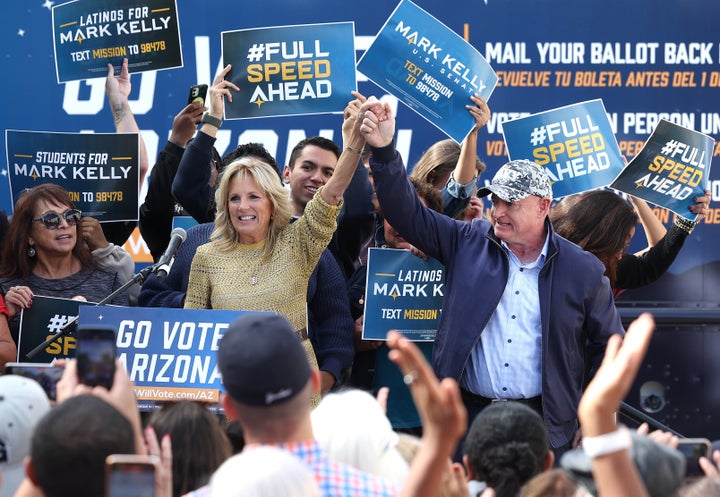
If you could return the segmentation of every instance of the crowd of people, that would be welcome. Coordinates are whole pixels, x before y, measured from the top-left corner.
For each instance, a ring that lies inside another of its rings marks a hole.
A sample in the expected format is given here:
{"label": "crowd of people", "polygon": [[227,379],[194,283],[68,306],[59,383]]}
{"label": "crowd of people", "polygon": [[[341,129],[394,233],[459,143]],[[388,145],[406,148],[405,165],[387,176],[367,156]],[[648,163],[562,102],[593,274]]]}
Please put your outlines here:
{"label": "crowd of people", "polygon": [[[554,205],[551,183],[543,168],[528,160],[512,160],[500,168],[486,187],[476,188],[485,166],[476,154],[479,130],[491,119],[484,99],[473,95],[466,108],[477,124],[461,145],[447,139],[430,147],[409,175],[395,144],[395,118],[389,105],[354,92],[342,118],[342,147],[323,137],[310,137],[296,144],[283,170],[260,144],[243,144],[221,158],[214,147],[226,100],[232,100],[239,88],[224,78],[232,68],[227,65],[209,88],[207,104],[187,104],[174,118],[170,137],[151,172],[138,224],[156,262],[168,244],[175,215],[190,215],[195,219],[166,279],[153,275],[111,302],[116,305],[250,311],[231,324],[219,344],[217,358],[224,388],[218,417],[205,405],[188,401],[169,403],[145,418],[138,411],[131,381],[119,361],[111,389],[80,384],[75,360],[59,361],[65,368],[54,407],[32,381],[9,375],[0,378],[0,472],[7,475],[0,496],[97,497],[105,492],[105,457],[112,454],[151,454],[158,457],[154,488],[156,497],[268,495],[539,496],[590,495],[610,496],[677,495],[717,495],[719,452],[700,461],[707,477],[691,484],[684,476],[685,460],[674,451],[678,438],[631,433],[614,418],[646,352],[654,326],[651,315],[643,315],[624,331],[614,301],[622,290],[649,284],[667,271],[695,224],[683,219],[666,230],[643,201],[626,199],[607,189],[571,196]],[[79,211],[61,186],[42,183],[18,197],[3,240],[0,264],[0,368],[16,358],[21,311],[30,308],[36,295],[98,302],[133,277],[133,260],[121,247],[128,224],[105,225]],[[445,268],[444,300],[436,337],[433,343],[414,344],[395,331],[379,330],[387,340],[363,340],[367,254],[370,247],[407,250],[418,257],[437,259]],[[118,77],[109,70],[106,88],[118,132],[138,132],[127,102],[131,84],[125,62]],[[640,254],[626,253],[639,220],[646,231],[649,247]],[[701,217],[708,212],[708,195],[696,198],[690,210]],[[649,452],[657,459],[640,460]]]}

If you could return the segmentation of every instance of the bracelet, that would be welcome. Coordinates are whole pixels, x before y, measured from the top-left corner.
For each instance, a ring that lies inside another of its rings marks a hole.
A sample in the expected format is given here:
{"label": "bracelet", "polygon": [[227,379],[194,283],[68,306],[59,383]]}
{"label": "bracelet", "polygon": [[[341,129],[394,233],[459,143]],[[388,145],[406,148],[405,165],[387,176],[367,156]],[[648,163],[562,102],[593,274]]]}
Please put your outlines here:
{"label": "bracelet", "polygon": [[616,431],[593,437],[583,437],[582,442],[582,447],[586,456],[591,459],[622,450],[630,449],[632,446],[632,440],[630,432],[625,426],[619,425]]}
{"label": "bracelet", "polygon": [[205,113],[204,113],[201,119],[201,123],[205,123],[215,127],[219,129],[221,127],[223,120],[214,116],[213,116],[207,112]]}
{"label": "bracelet", "polygon": [[684,231],[688,234],[691,234],[693,230],[696,225],[696,222],[687,219],[681,216],[676,215],[673,224]]}
{"label": "bracelet", "polygon": [[362,153],[362,151],[363,150],[354,148],[348,145],[346,145],[345,149],[356,154],[361,155]]}

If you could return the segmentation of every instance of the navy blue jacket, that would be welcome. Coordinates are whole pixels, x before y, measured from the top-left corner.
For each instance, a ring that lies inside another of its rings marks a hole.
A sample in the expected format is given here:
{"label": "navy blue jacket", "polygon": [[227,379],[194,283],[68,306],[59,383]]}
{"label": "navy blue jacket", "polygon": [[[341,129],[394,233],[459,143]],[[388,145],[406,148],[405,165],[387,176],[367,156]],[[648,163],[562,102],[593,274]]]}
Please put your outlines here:
{"label": "navy blue jacket", "polygon": [[[471,353],[496,308],[506,287],[509,271],[509,259],[487,220],[456,221],[423,206],[406,176],[405,168],[394,146],[373,150],[371,165],[377,194],[383,213],[392,226],[409,242],[444,264],[446,269],[446,291],[433,356],[433,366],[439,378],[450,377],[460,380]],[[550,232],[549,252],[538,278],[542,331],[542,397],[544,418],[552,446],[559,447],[571,441],[577,426],[577,407],[587,376],[586,357],[595,368],[600,365],[608,338],[614,333],[625,333],[616,310],[608,279],[604,275],[604,268],[596,257],[554,233],[548,219],[547,227]]]}

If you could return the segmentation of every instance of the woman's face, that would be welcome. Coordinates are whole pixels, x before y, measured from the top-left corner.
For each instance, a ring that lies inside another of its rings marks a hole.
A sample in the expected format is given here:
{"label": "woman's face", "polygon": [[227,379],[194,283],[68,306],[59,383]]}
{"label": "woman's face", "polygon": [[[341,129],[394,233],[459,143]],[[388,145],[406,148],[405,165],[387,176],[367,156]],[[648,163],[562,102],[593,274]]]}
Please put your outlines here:
{"label": "woman's face", "polygon": [[240,175],[237,175],[229,181],[228,198],[228,215],[241,243],[246,244],[253,244],[264,240],[268,234],[272,212],[272,204],[268,196],[257,184],[252,176],[247,176],[241,179]]}
{"label": "woman's face", "polygon": [[57,229],[48,229],[42,221],[33,221],[30,233],[29,244],[33,246],[38,253],[50,255],[65,255],[71,253],[74,248],[77,241],[77,225],[69,225],[63,214],[71,207],[46,199],[41,199],[36,206],[34,212],[33,219],[39,219],[45,215],[54,213],[60,215],[60,223]]}

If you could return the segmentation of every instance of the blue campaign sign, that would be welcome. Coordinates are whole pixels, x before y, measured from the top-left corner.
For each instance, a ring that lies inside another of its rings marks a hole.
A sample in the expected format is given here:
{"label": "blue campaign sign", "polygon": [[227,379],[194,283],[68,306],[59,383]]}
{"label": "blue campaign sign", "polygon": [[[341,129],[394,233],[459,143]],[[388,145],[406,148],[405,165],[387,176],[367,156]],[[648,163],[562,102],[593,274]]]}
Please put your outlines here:
{"label": "blue campaign sign", "polygon": [[385,340],[387,332],[392,329],[399,331],[412,341],[433,341],[439,322],[444,295],[445,269],[436,259],[424,260],[414,255],[408,250],[380,248],[369,248],[365,302],[365,309],[362,338],[368,340]]}
{"label": "blue campaign sign", "polygon": [[694,204],[694,197],[703,196],[707,186],[715,140],[711,137],[668,121],[662,120],[657,126],[643,148],[611,184],[613,188],[643,199],[670,210],[683,217],[693,220],[696,216],[689,211],[689,207]]}
{"label": "blue campaign sign", "polygon": [[349,22],[271,27],[222,32],[223,65],[232,64],[232,69],[227,78],[241,88],[231,101],[225,99],[225,119],[233,119],[341,112],[352,98],[351,92],[357,89],[355,69],[354,24]]}
{"label": "blue campaign sign", "polygon": [[247,311],[211,310],[192,310],[169,308],[132,308],[105,306],[85,306],[80,308],[79,323],[83,325],[104,324],[116,328],[118,357],[135,385],[136,394],[140,401],[172,400],[181,398],[217,402],[222,388],[221,378],[217,366],[216,354],[220,340],[230,324]]}
{"label": "blue campaign sign", "polygon": [[403,0],[393,12],[358,63],[358,70],[458,142],[462,142],[476,124],[465,106],[470,104],[470,95],[478,94],[487,100],[493,92],[498,78],[484,57],[471,45],[431,15],[408,0]]}
{"label": "blue campaign sign", "polygon": [[102,221],[135,221],[138,217],[139,149],[138,133],[110,134],[80,133],[62,133],[7,130],[5,134],[8,170],[13,205],[22,191],[44,183],[58,184],[68,190],[71,200],[77,208]]}
{"label": "blue campaign sign", "polygon": [[128,69],[130,73],[178,67],[183,65],[175,0],[77,0],[52,7],[52,20],[57,82],[61,83],[69,81],[95,78],[107,75],[107,65],[112,64],[118,72],[124,58],[128,58]]}
{"label": "blue campaign sign", "polygon": [[513,160],[524,159],[531,160],[544,167],[551,181],[554,198],[559,198],[603,186],[607,186],[623,168],[623,160],[602,100],[598,99],[567,106],[516,119],[503,123],[503,133],[509,157]]}

